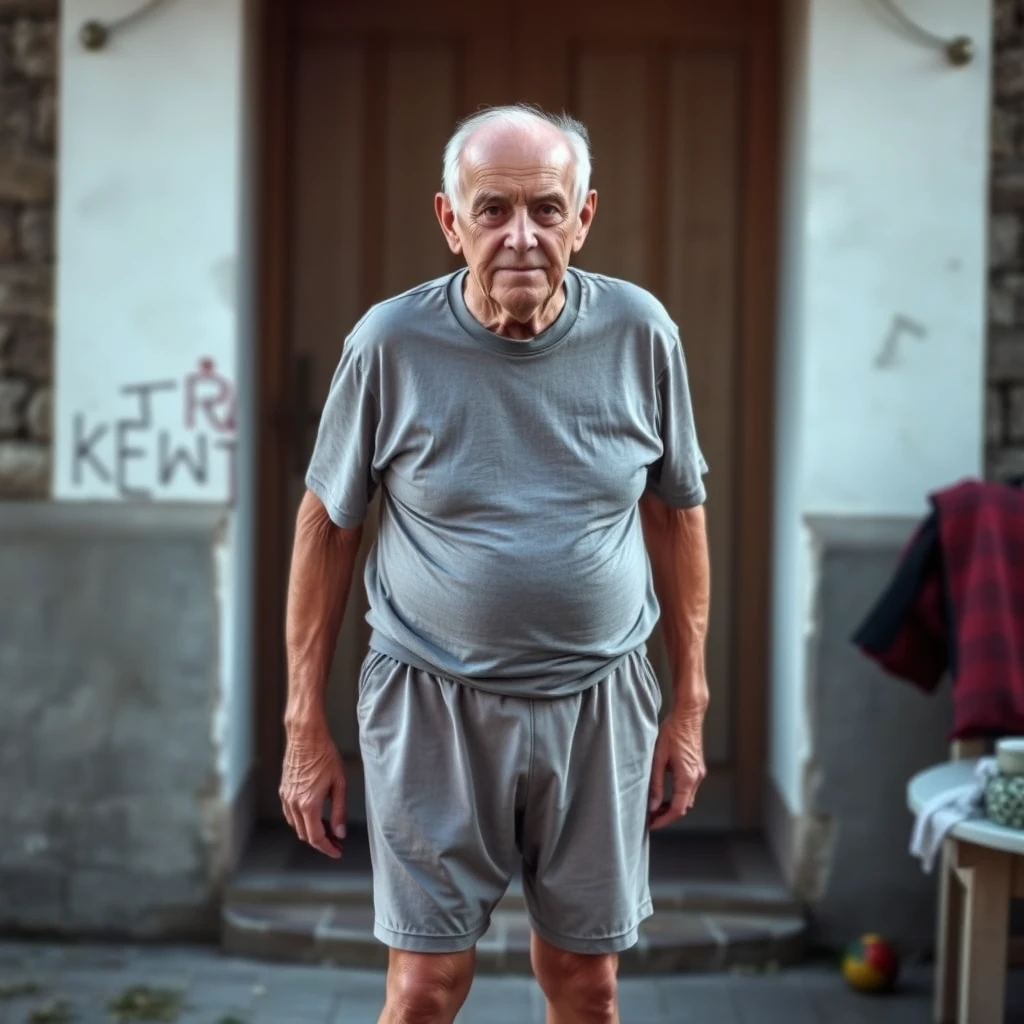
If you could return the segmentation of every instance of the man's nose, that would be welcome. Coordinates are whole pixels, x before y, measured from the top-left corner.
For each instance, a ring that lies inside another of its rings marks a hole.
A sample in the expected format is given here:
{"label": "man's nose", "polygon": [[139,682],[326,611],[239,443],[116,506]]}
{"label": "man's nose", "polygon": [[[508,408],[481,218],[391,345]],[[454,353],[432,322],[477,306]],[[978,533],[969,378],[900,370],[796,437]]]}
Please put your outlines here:
{"label": "man's nose", "polygon": [[506,240],[506,246],[517,252],[523,252],[537,246],[537,239],[528,212],[524,210],[516,210],[509,227],[509,233]]}

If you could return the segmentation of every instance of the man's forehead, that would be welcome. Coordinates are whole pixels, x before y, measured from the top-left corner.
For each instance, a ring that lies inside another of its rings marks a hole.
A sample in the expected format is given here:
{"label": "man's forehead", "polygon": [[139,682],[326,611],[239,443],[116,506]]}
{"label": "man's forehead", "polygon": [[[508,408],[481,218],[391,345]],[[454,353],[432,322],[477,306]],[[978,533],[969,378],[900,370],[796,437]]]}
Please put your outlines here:
{"label": "man's forehead", "polygon": [[572,170],[573,154],[564,136],[554,130],[525,131],[521,129],[501,126],[488,126],[471,137],[463,151],[462,162],[464,174],[471,180],[505,177],[516,179],[531,177],[544,177],[550,182],[568,177]]}

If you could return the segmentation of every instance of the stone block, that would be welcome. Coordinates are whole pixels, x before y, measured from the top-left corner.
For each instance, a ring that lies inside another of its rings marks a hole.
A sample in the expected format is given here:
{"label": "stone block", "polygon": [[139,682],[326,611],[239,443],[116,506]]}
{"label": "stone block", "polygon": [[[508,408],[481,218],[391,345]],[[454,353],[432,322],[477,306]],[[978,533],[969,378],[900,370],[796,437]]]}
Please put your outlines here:
{"label": "stone block", "polygon": [[991,450],[987,453],[986,464],[986,478],[999,481],[1024,476],[1024,447],[1004,446]]}
{"label": "stone block", "polygon": [[997,42],[1004,40],[1012,40],[1020,22],[1018,0],[995,0],[994,9],[994,35]]}
{"label": "stone block", "polygon": [[33,441],[15,440],[2,440],[0,444],[0,499],[40,497],[48,496],[50,491],[50,451],[48,446]]}
{"label": "stone block", "polygon": [[991,216],[989,235],[989,257],[991,268],[996,269],[1016,265],[1022,258],[1021,246],[1024,233],[1024,218],[1015,213],[998,213]]}
{"label": "stone block", "polygon": [[59,0],[0,0],[0,19],[8,19],[20,17],[43,17],[56,16],[59,11]]}
{"label": "stone block", "polygon": [[9,316],[22,316],[50,322],[52,316],[52,272],[48,267],[15,265],[0,267],[0,315]]}
{"label": "stone block", "polygon": [[52,153],[55,148],[56,140],[58,104],[56,92],[53,87],[48,86],[41,90],[35,102],[34,111],[31,117],[31,130],[32,138],[37,145],[46,151]]}
{"label": "stone block", "polygon": [[48,157],[16,153],[0,154],[0,201],[31,203],[52,201],[54,194],[55,174],[53,158]]}
{"label": "stone block", "polygon": [[0,82],[7,82],[13,76],[13,57],[11,45],[11,24],[0,22]]}
{"label": "stone block", "polygon": [[1013,383],[1024,382],[1024,329],[992,329],[990,333],[988,348],[988,378],[991,383]]}
{"label": "stone block", "polygon": [[1015,296],[1002,287],[994,274],[990,284],[988,296],[987,317],[990,325],[996,327],[1011,327],[1016,323],[1017,301]]}
{"label": "stone block", "polygon": [[1016,99],[1024,96],[1024,46],[1016,46],[998,52],[995,59],[994,78],[995,92],[997,97],[1001,99]]}
{"label": "stone block", "polygon": [[37,390],[31,397],[26,408],[25,419],[29,437],[39,441],[50,441],[52,434],[52,393],[50,387],[44,387]]}
{"label": "stone block", "polygon": [[1005,428],[1005,397],[1001,388],[989,386],[986,392],[985,412],[986,416],[986,443],[990,445],[998,445],[1004,442]]}
{"label": "stone block", "polygon": [[0,208],[0,263],[8,263],[14,260],[17,249],[17,237],[16,214],[14,208],[7,206]]}
{"label": "stone block", "polygon": [[1011,327],[1024,322],[1024,273],[1012,271],[993,272],[990,277],[988,312],[989,323],[995,327]]}
{"label": "stone block", "polygon": [[56,78],[58,52],[56,26],[54,20],[39,20],[24,18],[15,23],[11,37],[14,67],[26,78],[52,80]]}
{"label": "stone block", "polygon": [[28,383],[22,380],[7,378],[0,378],[0,437],[10,437],[16,435],[21,429],[24,417],[24,410],[29,388]]}
{"label": "stone block", "polygon": [[27,320],[21,320],[14,323],[7,322],[4,326],[9,333],[6,340],[0,337],[0,373],[21,377],[33,382],[42,383],[50,381],[52,374],[53,332],[49,325]]}
{"label": "stone block", "polygon": [[1007,436],[1010,442],[1024,442],[1024,386],[1014,386],[1009,389],[1007,405]]}
{"label": "stone block", "polygon": [[992,157],[996,160],[1013,158],[1016,154],[1019,146],[1020,126],[1020,120],[1015,111],[1009,110],[1004,107],[994,106],[992,110],[990,132]]}
{"label": "stone block", "polygon": [[36,264],[51,263],[53,258],[53,243],[54,233],[53,212],[51,206],[32,206],[23,210],[19,218],[18,226],[19,248],[22,255],[28,262]]}
{"label": "stone block", "polygon": [[992,208],[995,212],[1014,211],[1024,211],[1024,169],[1012,166],[996,166],[993,171],[992,180]]}
{"label": "stone block", "polygon": [[[15,83],[0,86],[0,145],[6,153],[23,152],[31,143],[36,115],[36,105],[38,101],[33,95],[33,91],[27,83]],[[11,159],[11,155],[5,155],[3,159],[4,163]],[[31,173],[31,167],[28,171],[22,170],[21,174]]]}

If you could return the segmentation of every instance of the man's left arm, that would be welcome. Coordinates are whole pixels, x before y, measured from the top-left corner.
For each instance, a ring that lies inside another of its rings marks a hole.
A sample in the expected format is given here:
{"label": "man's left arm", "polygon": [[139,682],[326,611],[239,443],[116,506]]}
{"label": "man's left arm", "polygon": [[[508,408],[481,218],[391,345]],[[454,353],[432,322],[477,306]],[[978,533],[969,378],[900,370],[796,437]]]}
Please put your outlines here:
{"label": "man's left arm", "polygon": [[[639,507],[644,537],[652,569],[654,587],[661,609],[661,624],[672,674],[672,706],[661,727],[656,746],[650,790],[651,829],[660,828],[681,817],[692,807],[698,787],[706,774],[703,752],[703,723],[710,696],[705,671],[705,648],[710,604],[710,573],[704,505],[675,509],[648,491],[640,500]],[[674,780],[671,802],[663,801],[666,771],[671,771]]]}

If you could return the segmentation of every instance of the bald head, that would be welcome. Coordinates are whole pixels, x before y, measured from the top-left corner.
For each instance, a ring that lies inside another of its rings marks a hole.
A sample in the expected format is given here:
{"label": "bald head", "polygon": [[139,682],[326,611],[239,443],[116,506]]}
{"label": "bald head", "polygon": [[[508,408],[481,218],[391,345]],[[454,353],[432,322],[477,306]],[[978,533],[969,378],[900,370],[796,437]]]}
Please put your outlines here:
{"label": "bald head", "polygon": [[494,122],[478,128],[464,145],[459,166],[458,193],[460,201],[472,203],[474,194],[493,185],[499,180],[518,180],[537,175],[557,183],[573,205],[579,205],[574,198],[575,158],[568,141],[558,129],[544,123],[522,126]]}
{"label": "bald head", "polygon": [[521,162],[525,160],[542,161],[561,171],[568,169],[570,176],[568,183],[572,203],[577,213],[586,201],[590,186],[591,162],[588,133],[584,125],[570,116],[550,114],[526,105],[514,105],[487,109],[462,121],[445,147],[442,188],[454,210],[460,209],[464,196],[465,174],[470,165],[474,171],[492,160]]}

